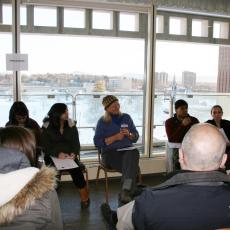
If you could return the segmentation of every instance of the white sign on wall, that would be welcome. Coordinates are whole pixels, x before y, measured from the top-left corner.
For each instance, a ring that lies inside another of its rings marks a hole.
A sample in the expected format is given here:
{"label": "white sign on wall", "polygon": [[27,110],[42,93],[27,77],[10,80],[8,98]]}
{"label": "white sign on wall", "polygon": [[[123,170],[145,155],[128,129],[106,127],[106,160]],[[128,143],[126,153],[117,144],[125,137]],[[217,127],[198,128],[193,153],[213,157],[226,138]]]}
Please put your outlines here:
{"label": "white sign on wall", "polygon": [[15,71],[28,70],[28,54],[18,54],[15,53],[11,54],[6,54],[6,70],[9,71]]}

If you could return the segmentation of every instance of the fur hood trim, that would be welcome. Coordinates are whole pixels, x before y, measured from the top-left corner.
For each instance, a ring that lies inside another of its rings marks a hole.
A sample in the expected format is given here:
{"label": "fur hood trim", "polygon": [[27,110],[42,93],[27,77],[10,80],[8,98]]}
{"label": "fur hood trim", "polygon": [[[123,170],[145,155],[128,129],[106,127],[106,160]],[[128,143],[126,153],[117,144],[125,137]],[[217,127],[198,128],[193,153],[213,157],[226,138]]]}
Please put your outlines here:
{"label": "fur hood trim", "polygon": [[32,179],[24,186],[16,196],[7,203],[0,207],[0,224],[4,224],[9,223],[17,216],[21,214],[26,210],[30,208],[34,204],[36,199],[38,199],[42,198],[45,193],[51,190],[54,190],[56,185],[56,177],[57,173],[55,169],[54,168],[42,167],[42,169],[36,173]]}
{"label": "fur hood trim", "polygon": [[[72,120],[73,119],[68,119],[68,126],[71,128],[75,126],[76,125],[76,121]],[[49,121],[47,121],[43,123],[42,127],[44,128],[48,128],[49,124]]]}
{"label": "fur hood trim", "polygon": [[0,174],[0,207],[6,204],[7,203],[17,195],[24,187],[34,176],[39,170],[38,168],[32,167],[28,167],[23,169],[13,171],[8,173],[2,174]]}

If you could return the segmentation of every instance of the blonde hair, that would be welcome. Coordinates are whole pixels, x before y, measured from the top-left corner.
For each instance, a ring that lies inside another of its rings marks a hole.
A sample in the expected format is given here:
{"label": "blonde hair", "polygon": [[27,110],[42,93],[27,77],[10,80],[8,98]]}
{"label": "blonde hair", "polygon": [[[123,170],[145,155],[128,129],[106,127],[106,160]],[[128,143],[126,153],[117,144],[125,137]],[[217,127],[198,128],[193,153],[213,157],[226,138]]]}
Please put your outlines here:
{"label": "blonde hair", "polygon": [[[110,123],[112,120],[112,118],[109,112],[105,111],[105,113],[103,117],[103,121],[106,123]],[[122,114],[120,111],[118,115],[121,116],[122,116]]]}
{"label": "blonde hair", "polygon": [[16,149],[20,151],[26,155],[30,162],[32,166],[36,166],[36,159],[35,155],[36,151],[36,142],[34,134],[29,130],[25,128],[18,126],[9,126],[0,130],[0,144],[2,147]]}

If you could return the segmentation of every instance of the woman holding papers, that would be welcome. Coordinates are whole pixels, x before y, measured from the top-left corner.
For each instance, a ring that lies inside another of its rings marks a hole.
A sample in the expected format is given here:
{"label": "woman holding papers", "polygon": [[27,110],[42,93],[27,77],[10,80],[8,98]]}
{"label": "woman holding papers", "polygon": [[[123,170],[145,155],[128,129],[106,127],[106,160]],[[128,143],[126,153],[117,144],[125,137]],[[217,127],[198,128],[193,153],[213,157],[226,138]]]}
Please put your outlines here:
{"label": "woman holding papers", "polygon": [[109,96],[104,97],[102,103],[105,109],[105,113],[103,117],[99,119],[96,129],[94,138],[94,142],[97,147],[102,155],[102,159],[106,165],[106,166],[117,170],[122,173],[122,181],[121,202],[126,203],[132,200],[131,194],[135,188],[136,177],[138,173],[139,167],[139,151],[132,145],[139,139],[139,135],[137,130],[131,118],[128,114],[122,113],[120,111],[120,105],[118,101],[118,98],[112,95],[107,95]]}
{"label": "woman holding papers", "polygon": [[41,229],[47,230],[51,229],[62,230],[63,226],[60,207],[57,195],[55,190],[56,182],[56,172],[53,168],[43,167],[40,171],[37,167],[32,167],[35,163],[35,138],[29,130],[21,127],[7,127],[0,130],[0,159],[1,157],[0,166],[0,229],[4,230]]}
{"label": "woman holding papers", "polygon": [[230,121],[228,120],[222,119],[223,114],[223,110],[221,106],[219,105],[214,105],[211,110],[211,114],[213,119],[211,120],[206,121],[206,123],[209,123],[219,128],[219,129],[223,134],[226,140],[226,152],[228,156],[225,166],[227,171],[228,170],[230,169],[230,141],[229,143],[230,137]]}
{"label": "woman holding papers", "polygon": [[70,174],[72,178],[75,185],[79,190],[81,201],[81,205],[82,209],[87,208],[90,203],[88,191],[82,170],[83,170],[84,166],[79,162],[78,157],[80,150],[80,146],[78,132],[75,122],[68,117],[68,110],[67,106],[63,103],[57,103],[53,105],[48,113],[48,116],[42,121],[44,122],[42,127],[41,142],[42,149],[45,154],[45,161],[47,165],[54,165],[55,158],[58,160],[71,159],[75,161],[79,167],[71,168],[67,170]]}

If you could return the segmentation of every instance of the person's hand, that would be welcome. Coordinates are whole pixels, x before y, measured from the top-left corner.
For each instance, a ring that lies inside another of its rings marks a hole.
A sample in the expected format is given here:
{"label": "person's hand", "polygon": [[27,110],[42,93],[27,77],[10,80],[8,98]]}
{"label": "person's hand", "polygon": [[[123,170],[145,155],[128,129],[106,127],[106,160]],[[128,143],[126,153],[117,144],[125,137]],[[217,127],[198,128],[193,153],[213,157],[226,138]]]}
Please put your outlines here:
{"label": "person's hand", "polygon": [[191,121],[190,117],[185,117],[182,121],[182,125],[184,126],[188,126],[190,123],[191,125]]}
{"label": "person's hand", "polygon": [[75,153],[71,153],[69,156],[69,158],[73,159],[74,161],[76,157],[76,154]]}
{"label": "person's hand", "polygon": [[116,135],[115,137],[117,138],[115,139],[119,141],[123,139],[125,135],[121,132],[117,134]]}
{"label": "person's hand", "polygon": [[58,158],[61,159],[66,159],[66,155],[68,155],[62,152],[60,154],[59,152]]}
{"label": "person's hand", "polygon": [[118,133],[113,136],[106,138],[105,137],[105,141],[106,145],[109,145],[116,141],[121,140],[124,138],[124,134],[122,133]]}
{"label": "person's hand", "polygon": [[124,128],[120,130],[120,134],[121,133],[125,136],[129,136],[130,133],[128,129],[126,128]]}

